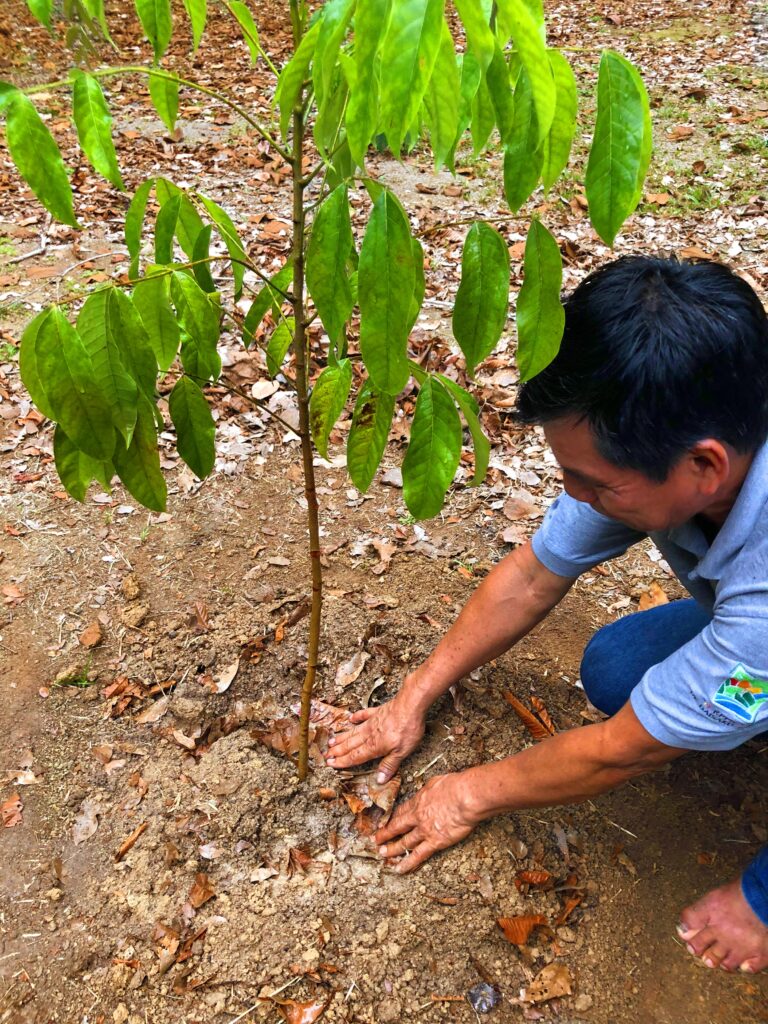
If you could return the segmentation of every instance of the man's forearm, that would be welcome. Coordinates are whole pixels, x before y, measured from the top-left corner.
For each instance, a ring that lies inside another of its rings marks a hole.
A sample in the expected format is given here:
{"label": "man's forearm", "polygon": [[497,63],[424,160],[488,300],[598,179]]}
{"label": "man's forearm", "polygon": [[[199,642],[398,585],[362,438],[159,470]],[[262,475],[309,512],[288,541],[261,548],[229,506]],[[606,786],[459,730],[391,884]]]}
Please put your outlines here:
{"label": "man's forearm", "polygon": [[434,700],[460,679],[479,666],[505,652],[539,622],[560,601],[572,584],[572,580],[557,576],[545,568],[533,554],[530,544],[526,544],[501,561],[474,592],[457,619],[426,661],[405,679],[401,693],[418,710],[425,712]]}
{"label": "man's forearm", "polygon": [[667,746],[653,739],[638,722],[631,707],[627,705],[614,719],[560,733],[502,761],[477,766],[462,773],[463,787],[469,813],[477,820],[485,820],[497,814],[527,808],[576,803],[609,790],[634,777],[659,767],[684,753],[684,749]]}

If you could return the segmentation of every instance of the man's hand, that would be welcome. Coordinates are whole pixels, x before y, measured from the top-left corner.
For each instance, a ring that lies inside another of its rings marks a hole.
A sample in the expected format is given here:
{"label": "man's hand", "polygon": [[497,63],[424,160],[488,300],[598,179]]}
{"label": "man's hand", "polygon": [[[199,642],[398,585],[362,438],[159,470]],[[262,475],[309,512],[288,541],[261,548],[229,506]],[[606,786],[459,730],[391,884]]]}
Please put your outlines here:
{"label": "man's hand", "polygon": [[395,869],[400,873],[407,873],[418,867],[437,851],[450,847],[468,836],[482,818],[473,811],[466,798],[467,790],[463,772],[434,777],[413,797],[397,809],[387,825],[376,833],[375,838],[382,856],[388,858],[408,854]]}
{"label": "man's hand", "polygon": [[394,775],[402,760],[417,747],[424,734],[424,714],[410,706],[398,694],[394,699],[378,707],[361,710],[352,715],[350,728],[330,738],[326,760],[328,765],[337,769],[352,767],[376,758],[382,758],[378,767],[377,782],[386,782]]}

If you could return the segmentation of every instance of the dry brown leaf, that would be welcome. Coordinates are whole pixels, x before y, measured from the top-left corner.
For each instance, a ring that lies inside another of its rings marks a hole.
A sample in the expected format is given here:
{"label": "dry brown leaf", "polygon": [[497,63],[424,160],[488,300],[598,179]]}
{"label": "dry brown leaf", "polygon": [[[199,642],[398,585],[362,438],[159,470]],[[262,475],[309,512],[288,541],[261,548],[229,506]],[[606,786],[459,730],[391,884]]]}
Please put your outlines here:
{"label": "dry brown leaf", "polygon": [[123,842],[115,855],[115,861],[118,862],[132,849],[138,839],[148,827],[148,822],[145,821],[138,826]]}
{"label": "dry brown leaf", "polygon": [[583,899],[583,895],[574,895],[565,898],[563,906],[554,923],[558,927],[566,923],[574,909],[579,906]]}
{"label": "dry brown leaf", "polygon": [[137,724],[148,724],[156,722],[166,713],[169,707],[170,697],[165,695],[154,702],[137,716],[135,720]]}
{"label": "dry brown leaf", "polygon": [[544,967],[524,991],[522,996],[523,1001],[537,1003],[572,994],[572,978],[568,967],[560,963],[551,963]]}
{"label": "dry brown leaf", "polygon": [[312,857],[308,847],[290,847],[288,852],[285,869],[289,879],[296,874],[304,874],[312,863]]}
{"label": "dry brown leaf", "polygon": [[679,141],[688,138],[693,135],[695,130],[692,126],[686,125],[677,125],[670,130],[667,134],[667,138],[671,141]]}
{"label": "dry brown leaf", "polygon": [[365,666],[371,655],[365,651],[358,651],[348,660],[340,664],[337,670],[335,678],[335,684],[337,688],[343,689],[355,682],[361,674]]}
{"label": "dry brown leaf", "polygon": [[14,607],[23,601],[25,596],[18,586],[14,584],[8,584],[3,586],[0,589],[4,597],[4,603],[10,607]]}
{"label": "dry brown leaf", "polygon": [[512,707],[518,716],[529,731],[534,740],[538,741],[555,734],[556,730],[542,702],[537,698],[531,698],[534,705],[534,712],[528,709],[509,691],[502,691],[502,696]]}
{"label": "dry brown leaf", "polygon": [[639,601],[639,610],[644,611],[670,602],[659,582],[653,581],[646,592],[641,595]]}
{"label": "dry brown leaf", "polygon": [[526,517],[539,511],[537,504],[533,495],[524,489],[511,489],[508,493],[503,509],[503,513],[506,518],[513,522]]}
{"label": "dry brown leaf", "polygon": [[201,633],[208,632],[210,629],[208,618],[208,608],[203,602],[199,601],[194,604],[191,612],[189,621],[196,633]]}
{"label": "dry brown leaf", "polygon": [[237,675],[240,665],[239,658],[224,669],[217,678],[215,684],[215,692],[219,694],[226,692]]}
{"label": "dry brown leaf", "polygon": [[84,629],[79,636],[78,640],[81,645],[87,648],[92,648],[99,644],[103,638],[103,634],[99,622],[93,622]]}
{"label": "dry brown leaf", "polygon": [[196,876],[191,890],[189,894],[188,900],[193,908],[198,909],[215,896],[215,890],[211,881],[205,872],[199,872]]}
{"label": "dry brown leaf", "polygon": [[510,943],[517,945],[525,945],[533,931],[538,927],[547,925],[546,918],[540,914],[525,915],[497,918],[497,923]]}
{"label": "dry brown leaf", "polygon": [[86,798],[81,804],[73,826],[72,834],[74,843],[78,845],[82,843],[95,833],[98,827],[98,819],[101,812],[101,807],[98,801],[92,798]]}
{"label": "dry brown leaf", "polygon": [[371,544],[379,555],[380,561],[377,565],[372,568],[372,572],[377,575],[381,575],[388,567],[394,554],[397,550],[397,545],[391,543],[382,539],[374,538],[371,542]]}
{"label": "dry brown leaf", "polygon": [[22,824],[22,819],[23,803],[18,793],[14,793],[0,805],[0,817],[3,827],[9,828]]}
{"label": "dry brown leaf", "polygon": [[306,1002],[300,1002],[293,1000],[273,1000],[287,1024],[312,1024],[320,1018],[329,1004],[330,999],[314,1000]]}
{"label": "dry brown leaf", "polygon": [[101,744],[91,748],[91,753],[98,761],[104,765],[108,764],[112,759],[114,747],[110,744]]}
{"label": "dry brown leaf", "polygon": [[517,872],[514,880],[516,888],[520,891],[525,886],[542,890],[551,888],[553,884],[551,873],[543,869],[541,870],[522,870]]}

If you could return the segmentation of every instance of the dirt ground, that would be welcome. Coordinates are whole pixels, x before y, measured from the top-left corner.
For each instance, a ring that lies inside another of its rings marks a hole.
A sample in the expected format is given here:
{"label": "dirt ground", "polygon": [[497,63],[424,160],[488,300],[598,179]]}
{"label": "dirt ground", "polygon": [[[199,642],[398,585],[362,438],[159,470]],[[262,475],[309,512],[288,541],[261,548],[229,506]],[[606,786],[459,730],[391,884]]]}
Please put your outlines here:
{"label": "dirt ground", "polygon": [[[51,430],[24,399],[15,349],[24,323],[40,304],[89,284],[124,253],[118,229],[125,201],[78,169],[78,202],[98,228],[82,236],[47,225],[2,156],[0,204],[0,525],[0,805],[19,794],[22,821],[0,831],[0,1021],[11,1024],[278,1021],[281,1009],[269,998],[324,1003],[327,1024],[480,1019],[463,996],[481,981],[496,983],[503,995],[488,1020],[556,1020],[597,1024],[753,1024],[768,1021],[768,979],[708,971],[689,958],[673,930],[682,906],[739,871],[767,838],[766,743],[754,742],[727,754],[696,754],[585,805],[499,817],[407,878],[394,875],[360,841],[338,774],[322,766],[300,787],[289,759],[259,742],[253,731],[290,712],[301,684],[306,646],[305,510],[296,442],[231,395],[214,395],[219,422],[217,471],[202,485],[179,462],[170,438],[163,457],[169,488],[168,513],[148,515],[120,488],[79,505],[63,494],[51,462]],[[339,443],[318,470],[323,519],[326,600],[318,698],[352,709],[391,698],[408,666],[423,660],[491,565],[534,529],[559,487],[558,471],[538,431],[516,428],[509,414],[516,387],[508,339],[477,376],[493,452],[489,476],[481,488],[467,489],[465,466],[440,518],[415,525],[404,506],[396,475],[408,426],[397,420],[382,473],[364,498],[349,485]],[[594,70],[595,46],[612,45],[638,60],[654,98],[658,156],[644,203],[617,243],[618,252],[697,249],[731,261],[766,297],[765,88],[760,11],[743,3],[709,4],[693,17],[689,5],[642,2],[625,11],[606,4],[547,5],[553,39]],[[560,607],[511,653],[472,675],[463,692],[434,707],[423,746],[402,768],[403,796],[436,774],[503,757],[532,741],[501,693],[542,700],[559,730],[594,719],[578,683],[580,652],[596,628],[634,610],[654,582],[672,599],[683,594],[648,544],[580,580]],[[120,151],[153,172],[197,182],[231,207],[265,267],[279,262],[282,241],[264,230],[288,210],[285,183],[235,124],[188,104],[182,139],[168,139],[147,108],[116,89]],[[403,167],[381,156],[372,167],[404,197],[418,227],[504,212],[494,174],[499,158],[466,163],[457,184],[418,155]],[[463,227],[429,234],[430,287],[413,345],[444,359]],[[0,59],[12,80],[29,84],[59,73],[67,58],[13,1],[0,17]],[[546,212],[561,219],[569,286],[608,255],[579,213],[578,190],[566,180]],[[223,68],[262,89],[232,37],[217,22],[217,49],[200,50],[201,74]],[[520,990],[549,962],[567,967],[572,994],[534,1005],[519,1003]],[[226,373],[244,387],[265,377],[261,356],[223,338]],[[538,913],[549,923],[521,947],[507,942],[496,919]],[[279,6],[267,3],[258,18],[265,39],[280,29]],[[504,227],[516,264],[527,221],[522,216]],[[516,885],[520,871],[549,871],[549,889]],[[363,671],[348,684],[342,667],[356,654]],[[65,123],[52,96],[53,124]]]}

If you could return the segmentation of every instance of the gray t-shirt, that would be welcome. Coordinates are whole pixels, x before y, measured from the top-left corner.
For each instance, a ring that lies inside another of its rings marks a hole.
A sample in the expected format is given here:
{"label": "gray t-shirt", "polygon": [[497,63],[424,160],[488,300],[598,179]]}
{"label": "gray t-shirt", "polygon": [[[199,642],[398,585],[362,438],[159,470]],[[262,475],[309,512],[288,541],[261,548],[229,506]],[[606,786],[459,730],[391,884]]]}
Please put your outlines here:
{"label": "gray t-shirt", "polygon": [[[673,529],[650,535],[685,588],[713,617],[711,623],[691,641],[647,671],[630,695],[631,705],[644,728],[660,742],[677,747],[700,750],[731,749],[768,729],[768,442],[756,454],[732,510],[711,544],[693,520]],[[645,535],[594,511],[590,506],[563,494],[554,501],[532,541],[535,555],[548,569],[561,576],[576,577],[601,562],[621,554]]]}

